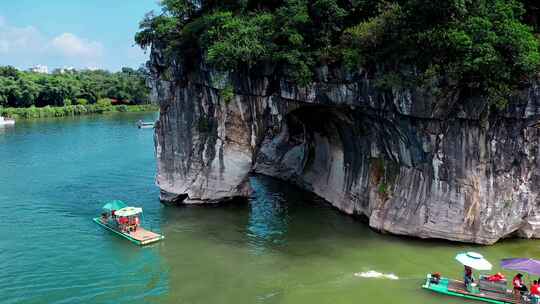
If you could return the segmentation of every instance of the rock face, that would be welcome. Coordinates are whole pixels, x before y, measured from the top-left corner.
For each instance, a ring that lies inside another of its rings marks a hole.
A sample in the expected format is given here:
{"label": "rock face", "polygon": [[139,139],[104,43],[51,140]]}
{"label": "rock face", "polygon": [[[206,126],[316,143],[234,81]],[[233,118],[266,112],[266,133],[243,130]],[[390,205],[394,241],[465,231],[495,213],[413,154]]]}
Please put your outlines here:
{"label": "rock face", "polygon": [[[378,92],[367,78],[348,79],[321,68],[321,81],[307,88],[300,88],[274,76],[270,68],[260,68],[257,73],[219,74],[202,66],[195,72],[186,73],[180,66],[168,80],[155,69],[152,86],[161,110],[156,130],[157,180],[163,201],[190,203],[212,203],[250,195],[248,174],[260,173],[291,182],[320,196],[345,213],[366,216],[374,229],[388,233],[488,244],[509,236],[540,237],[539,196],[540,187],[539,152],[540,129],[535,126],[540,117],[540,87],[533,85],[514,100],[504,113],[489,114],[484,101],[479,99],[454,97],[436,98],[423,89],[394,89],[387,92]],[[159,56],[153,54],[154,66],[158,65]]]}

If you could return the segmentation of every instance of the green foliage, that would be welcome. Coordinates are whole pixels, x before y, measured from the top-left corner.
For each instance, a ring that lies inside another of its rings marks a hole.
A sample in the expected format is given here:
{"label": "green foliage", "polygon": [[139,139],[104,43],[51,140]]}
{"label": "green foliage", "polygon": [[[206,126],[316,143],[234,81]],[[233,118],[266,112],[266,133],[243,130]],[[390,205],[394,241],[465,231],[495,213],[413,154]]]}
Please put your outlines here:
{"label": "green foliage", "polygon": [[15,108],[11,107],[5,108],[0,107],[0,116],[24,119],[71,116],[77,116],[89,114],[96,114],[118,112],[136,112],[157,111],[157,106],[148,104],[146,105],[123,105],[102,107],[96,104],[91,104],[87,105],[72,105],[60,107],[53,107],[49,106],[41,107],[37,107],[33,106],[25,108]]}
{"label": "green foliage", "polygon": [[107,98],[102,98],[97,101],[97,105],[100,106],[104,107],[105,106],[111,106],[112,104],[112,103],[111,99]]}
{"label": "green foliage", "polygon": [[173,17],[164,15],[156,16],[152,13],[146,15],[145,19],[140,23],[140,26],[143,30],[137,33],[135,37],[135,41],[143,48],[147,48],[157,41],[165,41],[172,38],[174,34],[177,30],[179,25],[179,20]]}
{"label": "green foliage", "polygon": [[13,79],[17,79],[19,75],[19,71],[15,68],[11,66],[0,66],[0,77],[8,77]]}
{"label": "green foliage", "polygon": [[228,84],[225,88],[220,91],[220,96],[224,103],[227,105],[231,102],[234,97],[234,90],[232,86],[233,85]]}
{"label": "green foliage", "polygon": [[135,37],[137,43],[143,47],[154,46],[163,52],[164,68],[182,61],[187,68],[195,66],[194,57],[216,69],[230,71],[245,71],[258,64],[271,63],[280,76],[305,86],[313,82],[316,69],[321,65],[344,66],[352,72],[367,71],[380,88],[415,86],[426,86],[437,94],[454,91],[487,96],[493,104],[502,105],[506,97],[537,71],[540,63],[539,42],[534,33],[534,28],[538,29],[539,11],[533,0],[440,0],[356,0],[352,1],[314,0],[251,1],[247,0],[204,1],[198,9],[189,0],[164,0],[161,12],[148,14],[140,25],[141,30]]}
{"label": "green foliage", "polygon": [[400,20],[403,13],[402,9],[398,4],[394,3],[389,5],[383,9],[381,13],[345,30],[343,34],[343,41],[346,46],[343,51],[344,61],[345,65],[351,69],[354,69],[378,60],[377,55],[377,51],[373,52],[373,50],[378,50],[392,40],[398,38],[393,36],[393,30],[400,26]]}
{"label": "green foliage", "polygon": [[52,74],[43,74],[19,71],[12,67],[0,67],[0,106],[11,107],[28,107],[32,106],[43,107],[48,105],[59,107],[74,103],[84,105],[97,102],[99,98],[111,98],[132,104],[149,104],[149,89],[146,84],[147,73],[144,69],[134,70],[130,68],[123,68],[120,72],[112,73],[105,71],[76,71],[61,73],[57,70]]}
{"label": "green foliage", "polygon": [[116,107],[116,110],[120,112],[128,112],[129,109],[127,105],[120,105]]}
{"label": "green foliage", "polygon": [[[523,10],[519,2],[511,0],[454,1],[448,0],[430,3],[426,0],[403,1],[401,5],[394,3],[377,15],[346,30],[344,34],[346,45],[344,60],[349,67],[360,66],[378,68],[379,78],[388,78],[383,83],[410,85],[424,77],[424,73],[436,73],[435,78],[446,79],[446,83],[438,86],[451,90],[464,90],[489,97],[492,103],[500,105],[502,99],[507,99],[509,94],[538,69],[540,58],[538,41],[534,36],[531,28],[520,21]],[[399,75],[406,66],[413,66],[419,70],[418,75]],[[388,82],[389,74],[392,79]]]}
{"label": "green foliage", "polygon": [[89,103],[87,99],[83,98],[79,98],[76,100],[76,104],[79,105],[87,105]]}
{"label": "green foliage", "polygon": [[386,196],[387,194],[387,187],[386,183],[382,182],[379,185],[378,190],[379,194],[383,196]]}
{"label": "green foliage", "polygon": [[247,65],[248,67],[262,60],[267,59],[270,53],[270,46],[272,35],[271,25],[273,24],[273,17],[271,14],[263,13],[254,14],[246,16],[235,16],[230,12],[223,12],[219,11],[206,17],[206,23],[209,28],[201,38],[202,44],[207,50],[207,59],[209,63],[222,70],[232,70],[241,65]]}

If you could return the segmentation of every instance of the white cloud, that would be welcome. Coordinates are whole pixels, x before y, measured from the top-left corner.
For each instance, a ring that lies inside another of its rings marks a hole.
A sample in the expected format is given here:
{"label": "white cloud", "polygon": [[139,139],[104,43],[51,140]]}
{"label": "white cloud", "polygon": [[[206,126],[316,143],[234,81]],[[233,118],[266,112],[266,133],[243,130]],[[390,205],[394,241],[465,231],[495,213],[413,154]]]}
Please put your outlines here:
{"label": "white cloud", "polygon": [[53,38],[50,44],[53,50],[58,52],[63,55],[67,57],[81,57],[85,59],[94,59],[102,56],[104,51],[104,47],[100,42],[94,41],[90,41],[79,37],[74,34],[70,33],[64,33],[54,38]]}
{"label": "white cloud", "polygon": [[49,65],[74,65],[80,68],[88,65],[101,66],[105,49],[102,43],[86,39],[69,32],[63,33],[55,37],[50,36],[45,34],[35,27],[31,26],[20,27],[11,25],[3,16],[0,16],[0,65],[8,64],[26,68],[33,65],[46,63]]}
{"label": "white cloud", "polygon": [[23,27],[12,27],[8,26],[0,19],[0,53],[6,54],[14,52],[18,52],[35,51],[41,49],[45,39],[39,31],[35,28],[31,26]]}

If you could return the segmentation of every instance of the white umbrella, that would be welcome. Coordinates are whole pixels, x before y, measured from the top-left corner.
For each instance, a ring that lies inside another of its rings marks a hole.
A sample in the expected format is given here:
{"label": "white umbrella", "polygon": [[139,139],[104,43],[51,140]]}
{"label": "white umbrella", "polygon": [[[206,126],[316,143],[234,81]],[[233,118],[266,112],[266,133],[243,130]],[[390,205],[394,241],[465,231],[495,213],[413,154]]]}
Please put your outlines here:
{"label": "white umbrella", "polygon": [[491,270],[492,266],[490,262],[485,259],[481,254],[474,252],[468,252],[464,253],[460,253],[456,255],[455,259],[465,266],[468,266],[474,269],[479,270]]}
{"label": "white umbrella", "polygon": [[143,212],[142,208],[134,207],[126,207],[119,210],[115,211],[115,215],[118,216],[122,217],[131,216],[142,213]]}

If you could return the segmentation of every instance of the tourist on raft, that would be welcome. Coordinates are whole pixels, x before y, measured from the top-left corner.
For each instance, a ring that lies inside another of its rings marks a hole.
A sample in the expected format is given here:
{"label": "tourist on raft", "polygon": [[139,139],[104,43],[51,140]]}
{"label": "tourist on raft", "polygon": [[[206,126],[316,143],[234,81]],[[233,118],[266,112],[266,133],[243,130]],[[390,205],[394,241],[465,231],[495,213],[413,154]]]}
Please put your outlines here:
{"label": "tourist on raft", "polygon": [[473,284],[474,280],[472,272],[472,268],[468,266],[465,265],[464,268],[464,281],[465,287],[468,287],[472,282]]}
{"label": "tourist on raft", "polygon": [[513,278],[512,282],[514,290],[517,291],[521,292],[522,294],[528,291],[528,289],[527,288],[523,282],[522,277],[524,276],[520,273],[519,273]]}
{"label": "tourist on raft", "polygon": [[128,218],[124,217],[118,217],[117,220],[120,230],[125,232],[126,231],[127,231]]}
{"label": "tourist on raft", "polygon": [[539,287],[538,282],[537,280],[534,280],[530,288],[530,294],[533,295],[540,296],[540,291]]}

